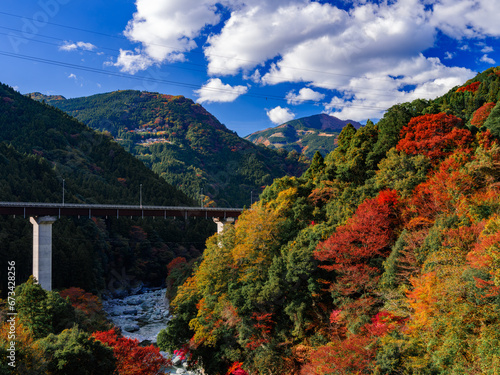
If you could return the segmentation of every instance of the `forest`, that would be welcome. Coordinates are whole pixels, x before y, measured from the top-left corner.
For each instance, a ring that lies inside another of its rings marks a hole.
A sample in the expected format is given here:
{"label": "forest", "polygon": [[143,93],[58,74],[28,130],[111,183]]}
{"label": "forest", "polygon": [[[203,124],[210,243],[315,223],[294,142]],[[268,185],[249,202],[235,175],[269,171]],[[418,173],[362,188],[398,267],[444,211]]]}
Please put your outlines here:
{"label": "forest", "polygon": [[377,124],[370,121],[360,129],[347,125],[339,136],[337,148],[324,159],[318,152],[302,177],[282,177],[265,189],[259,202],[243,213],[235,225],[219,237],[210,238],[202,257],[191,272],[185,266],[186,281],[178,287],[171,303],[174,317],[160,334],[158,342],[161,349],[186,348],[192,364],[200,365],[211,374],[497,374],[500,367],[500,236],[500,147],[497,140],[500,135],[500,69],[492,68],[435,100],[417,100],[392,106]]}
{"label": "forest", "polygon": [[[338,147],[324,158],[318,151],[302,176],[286,176],[275,180],[223,235],[212,235],[197,254],[194,250],[187,256],[178,245],[160,262],[149,257],[163,254],[159,247],[166,237],[156,223],[91,220],[79,229],[89,231],[105,267],[121,256],[128,273],[150,272],[152,264],[143,262],[143,257],[160,265],[159,272],[164,272],[173,317],[158,336],[158,348],[126,340],[108,325],[92,288],[60,284],[59,291],[45,292],[30,278],[15,289],[19,325],[17,359],[27,367],[17,368],[17,373],[84,374],[133,374],[154,373],[168,364],[158,357],[158,350],[183,352],[191,366],[212,375],[276,374],[316,375],[333,374],[499,374],[500,352],[500,68],[491,68],[436,100],[421,99],[392,106],[376,124],[370,121],[361,128],[346,125],[338,137]],[[71,129],[60,132],[62,148],[49,149],[34,145],[15,150],[15,137],[1,148],[1,161],[13,178],[1,183],[23,186],[42,179],[48,195],[59,184],[63,162],[79,155],[77,145],[71,145]],[[90,184],[107,183],[118,189],[121,181],[97,177],[103,161],[86,159],[80,164]],[[5,359],[9,352],[8,298],[3,301],[0,354]],[[4,87],[4,106],[17,106],[23,101]],[[27,231],[17,219],[1,219],[20,231]],[[103,138],[101,147],[114,147],[113,141],[104,134],[90,133]],[[17,252],[16,242],[11,249],[1,249],[3,255]],[[23,172],[37,164],[38,176]],[[2,363],[0,374],[10,374],[8,364]],[[65,230],[77,234],[77,228],[70,222]],[[76,192],[73,200],[93,199]],[[158,190],[172,188],[160,179]],[[60,159],[61,149],[67,150],[68,159]],[[61,235],[61,241],[77,235]],[[141,167],[136,173],[150,173]]]}
{"label": "forest", "polygon": [[271,184],[274,179],[285,175],[298,176],[307,168],[309,160],[295,151],[273,150],[263,146],[258,146],[240,137],[234,132],[228,129],[200,105],[185,97],[130,90],[124,90],[80,98],[66,99],[60,96],[47,96],[37,93],[29,94],[33,98],[55,106],[92,128],[107,134],[161,177],[196,201],[206,206],[231,207],[247,207],[251,205],[253,197],[257,197],[267,185]]}
{"label": "forest", "polygon": [[[66,203],[110,204],[139,204],[141,191],[144,205],[191,206],[197,203],[159,177],[106,134],[93,130],[61,111],[22,95],[5,85],[0,86],[0,201],[43,202],[61,202],[64,186]],[[205,240],[216,231],[216,225],[210,220],[191,218],[187,221],[180,219],[159,220],[134,218],[94,218],[62,217],[53,224],[53,246],[54,288],[78,287],[94,293],[109,287],[125,291],[138,281],[157,286],[163,284],[167,275],[166,265],[180,255],[190,261],[198,257],[203,251]],[[0,262],[16,261],[16,283],[21,284],[32,274],[32,226],[28,218],[0,216]],[[0,281],[1,296],[6,297],[7,280],[3,277]],[[80,269],[75,275],[74,269]]]}

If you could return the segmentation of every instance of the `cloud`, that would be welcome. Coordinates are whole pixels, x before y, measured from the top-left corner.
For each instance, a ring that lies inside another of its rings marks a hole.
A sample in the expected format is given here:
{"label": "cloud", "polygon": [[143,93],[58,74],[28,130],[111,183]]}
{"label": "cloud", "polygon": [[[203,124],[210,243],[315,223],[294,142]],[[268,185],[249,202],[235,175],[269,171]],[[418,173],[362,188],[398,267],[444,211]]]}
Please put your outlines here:
{"label": "cloud", "polygon": [[68,78],[73,79],[75,79],[76,81],[77,77],[75,74],[72,73],[68,75]]}
{"label": "cloud", "polygon": [[495,50],[490,46],[486,46],[482,48],[481,52],[485,53],[486,54],[490,52],[492,52]]}
{"label": "cloud", "polygon": [[487,56],[489,55],[485,54],[481,57],[480,61],[493,65],[496,64],[495,60]]}
{"label": "cloud", "polygon": [[97,48],[96,46],[91,43],[83,42],[82,41],[74,43],[73,42],[65,41],[63,45],[59,47],[59,50],[64,51],[73,51],[77,50],[92,51]]}
{"label": "cloud", "polygon": [[469,38],[480,38],[488,36],[500,36],[500,24],[497,17],[498,11],[498,5],[497,1],[485,0],[441,0],[438,3],[436,0],[432,7],[432,13],[429,20],[429,23],[453,38],[458,39],[466,37]]}
{"label": "cloud", "polygon": [[292,120],[295,118],[295,114],[291,112],[289,108],[283,108],[280,106],[278,106],[274,108],[266,111],[267,115],[272,122],[279,125]]}
{"label": "cloud", "polygon": [[324,99],[325,95],[313,90],[309,88],[303,88],[299,90],[299,94],[295,94],[295,92],[291,91],[286,95],[287,103],[290,104],[295,105],[303,103],[305,101],[310,101],[317,102]]}
{"label": "cloud", "polygon": [[[210,85],[224,86],[218,77],[234,76],[263,85],[277,85],[283,83],[295,83],[308,86],[306,91],[290,91],[286,97],[289,104],[297,104],[301,100],[323,100],[317,89],[328,90],[335,95],[324,109],[338,116],[358,120],[381,117],[385,109],[397,103],[423,97],[430,99],[445,93],[455,85],[461,84],[475,75],[473,70],[445,65],[454,55],[448,51],[442,61],[434,57],[426,57],[423,52],[437,46],[437,36],[441,32],[458,41],[463,53],[472,51],[468,46],[471,38],[475,40],[500,36],[500,24],[497,20],[496,2],[489,0],[422,0],[356,1],[344,9],[327,2],[307,0],[160,0],[154,1],[136,0],[137,11],[127,25],[125,35],[133,42],[141,44],[136,50],[121,50],[115,65],[130,73],[146,69],[151,65],[186,60],[190,51],[202,45],[207,63],[207,72],[212,78],[199,92],[201,102],[214,102],[217,98],[216,91],[202,91]],[[492,63],[487,55],[490,51],[483,50],[482,62]],[[231,94],[237,86],[223,89]]]}
{"label": "cloud", "polygon": [[346,12],[328,4],[322,5],[316,2],[294,1],[275,1],[253,0],[234,10],[220,33],[209,37],[207,41],[208,45],[204,50],[206,56],[209,62],[208,67],[208,73],[214,75],[232,75],[241,70],[247,71],[267,60],[272,59],[284,53],[298,44],[333,33],[341,33],[344,27]]}
{"label": "cloud", "polygon": [[134,74],[139,71],[145,70],[154,64],[154,60],[147,56],[140,53],[135,53],[128,50],[124,50],[120,49],[120,53],[116,63],[108,62],[107,61],[106,65],[113,65],[119,67],[121,71],[129,73]]}
{"label": "cloud", "polygon": [[[116,64],[123,71],[134,73],[156,63],[179,61],[183,61],[185,53],[197,47],[195,40],[206,26],[210,26],[218,24],[220,20],[216,5],[221,1],[207,0],[136,0],[137,11],[128,23],[124,33],[129,40],[141,44],[142,48],[133,51],[127,50],[121,52]],[[130,63],[132,61],[142,62],[138,64]]]}
{"label": "cloud", "polygon": [[454,56],[456,54],[448,51],[445,53],[445,57],[443,58],[448,59],[452,59]]}
{"label": "cloud", "polygon": [[223,84],[219,78],[215,78],[209,80],[203,87],[198,90],[195,90],[195,92],[199,97],[197,100],[198,103],[231,102],[232,102],[241,95],[245,94],[248,90],[248,86],[232,86],[228,84]]}

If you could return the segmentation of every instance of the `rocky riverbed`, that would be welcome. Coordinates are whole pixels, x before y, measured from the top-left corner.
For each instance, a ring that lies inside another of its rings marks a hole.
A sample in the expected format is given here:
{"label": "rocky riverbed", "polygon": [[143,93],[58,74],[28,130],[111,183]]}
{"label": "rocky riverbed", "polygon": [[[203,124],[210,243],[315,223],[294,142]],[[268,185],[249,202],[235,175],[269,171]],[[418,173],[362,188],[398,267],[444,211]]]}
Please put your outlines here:
{"label": "rocky riverbed", "polygon": [[[144,289],[144,288],[136,294],[120,298],[109,298],[103,300],[103,307],[114,325],[121,328],[123,336],[134,339],[136,339],[145,344],[156,343],[158,334],[166,325],[170,318],[169,305],[168,301],[165,296],[166,289]],[[198,375],[198,372],[187,371],[185,362],[166,353],[162,352],[165,357],[172,359],[175,365],[167,370],[167,373],[180,374]]]}

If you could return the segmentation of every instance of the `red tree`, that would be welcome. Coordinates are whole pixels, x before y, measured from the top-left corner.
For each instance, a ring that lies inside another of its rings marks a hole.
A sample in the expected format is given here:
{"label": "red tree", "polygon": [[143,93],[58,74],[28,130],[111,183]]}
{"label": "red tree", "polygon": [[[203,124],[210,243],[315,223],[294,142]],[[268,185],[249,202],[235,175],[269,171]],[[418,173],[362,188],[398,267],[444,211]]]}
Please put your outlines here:
{"label": "red tree", "polygon": [[495,103],[491,102],[485,104],[475,111],[475,112],[471,120],[471,125],[478,127],[478,128],[482,126],[490,114],[492,110],[495,106]]}
{"label": "red tree", "polygon": [[395,223],[395,212],[397,201],[397,193],[393,190],[388,190],[380,193],[376,198],[365,200],[358,208],[355,214],[349,219],[345,225],[338,227],[335,233],[327,240],[319,244],[314,254],[315,258],[327,264],[319,266],[327,270],[336,271],[337,277],[332,287],[344,295],[369,292],[374,289],[381,273],[379,268],[370,264],[371,260],[376,257],[384,257],[388,255],[393,237],[393,231]]}
{"label": "red tree", "polygon": [[102,305],[98,297],[90,293],[84,291],[82,288],[72,287],[67,289],[63,290],[59,293],[63,299],[68,298],[70,303],[73,307],[82,311],[87,315],[91,315],[99,313],[102,311]]}
{"label": "red tree", "polygon": [[473,92],[477,91],[482,82],[478,81],[476,82],[474,82],[466,86],[458,88],[456,91],[457,93],[460,92]]}
{"label": "red tree", "polygon": [[466,148],[474,139],[469,130],[465,129],[460,129],[463,123],[461,119],[455,116],[440,113],[438,114],[431,114],[415,117],[400,131],[401,139],[395,148],[399,151],[403,151],[409,155],[424,154],[434,161],[442,158],[452,153],[455,149],[462,148]]}
{"label": "red tree", "polygon": [[100,332],[95,332],[92,336],[97,340],[113,348],[114,354],[117,361],[117,369],[119,375],[130,375],[153,374],[159,373],[160,369],[171,364],[160,354],[158,347],[157,349],[152,345],[145,347],[139,346],[139,341],[118,336],[115,330]]}

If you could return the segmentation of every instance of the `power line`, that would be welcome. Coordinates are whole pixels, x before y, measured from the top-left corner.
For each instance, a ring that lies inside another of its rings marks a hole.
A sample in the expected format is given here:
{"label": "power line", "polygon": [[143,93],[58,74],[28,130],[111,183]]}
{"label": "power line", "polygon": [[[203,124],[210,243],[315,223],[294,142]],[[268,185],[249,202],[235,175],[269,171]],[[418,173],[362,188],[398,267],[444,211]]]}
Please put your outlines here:
{"label": "power line", "polygon": [[[124,73],[113,72],[102,69],[68,63],[32,56],[8,52],[4,51],[0,51],[0,55],[8,57],[37,62],[55,66],[59,66],[68,68],[81,70],[89,72],[111,76],[149,82],[159,83],[200,90],[201,86],[197,84],[191,84],[183,82],[161,79],[144,76],[140,76]],[[268,100],[269,99],[286,102],[289,100],[284,97],[265,93],[265,94],[246,93],[240,95]],[[366,106],[355,104],[350,104],[350,102],[346,102],[345,104],[337,104],[336,107],[346,107],[375,109],[385,111],[386,108],[371,106]],[[232,92],[229,90],[220,88],[208,87],[203,87],[203,90],[206,90],[216,92]],[[310,100],[299,100],[303,103],[317,103],[316,101]]]}
{"label": "power line", "polygon": [[[55,23],[47,21],[46,24],[69,29],[103,36],[122,40],[130,42],[128,38],[122,35],[119,36],[82,28]],[[283,68],[314,73],[352,78],[360,78],[370,80],[385,80],[380,78],[369,78],[365,76],[360,76],[337,73],[330,72],[296,67],[292,66],[280,66]],[[251,63],[257,66],[263,62],[253,60],[243,59],[232,56],[228,56],[212,54],[208,54],[203,52],[192,51],[181,52],[186,53],[198,54],[206,57],[210,56],[225,59]],[[175,52],[179,48],[158,43],[148,43],[149,46],[168,48]],[[6,12],[0,11],[0,14],[18,18],[25,19],[26,17]]]}

